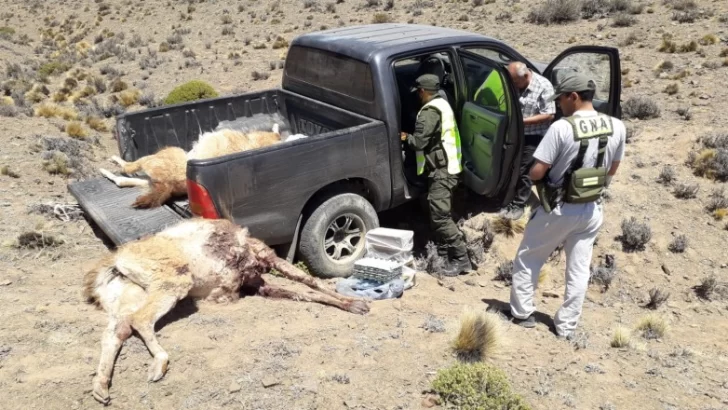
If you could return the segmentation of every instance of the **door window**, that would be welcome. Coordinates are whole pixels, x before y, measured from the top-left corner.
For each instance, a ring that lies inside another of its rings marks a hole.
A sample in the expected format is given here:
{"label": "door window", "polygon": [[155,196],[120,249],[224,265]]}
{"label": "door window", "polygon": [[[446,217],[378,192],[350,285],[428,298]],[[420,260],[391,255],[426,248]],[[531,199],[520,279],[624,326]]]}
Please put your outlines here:
{"label": "door window", "polygon": [[500,113],[507,113],[508,106],[504,89],[505,85],[501,74],[493,67],[465,55],[460,56],[464,71],[466,92],[466,101],[471,102],[483,108]]}
{"label": "door window", "polygon": [[550,81],[555,85],[560,75],[566,72],[571,71],[581,72],[592,78],[596,83],[597,87],[595,95],[595,100],[604,101],[609,101],[611,84],[610,65],[610,56],[606,54],[596,53],[579,52],[572,54],[566,56],[554,66]]}

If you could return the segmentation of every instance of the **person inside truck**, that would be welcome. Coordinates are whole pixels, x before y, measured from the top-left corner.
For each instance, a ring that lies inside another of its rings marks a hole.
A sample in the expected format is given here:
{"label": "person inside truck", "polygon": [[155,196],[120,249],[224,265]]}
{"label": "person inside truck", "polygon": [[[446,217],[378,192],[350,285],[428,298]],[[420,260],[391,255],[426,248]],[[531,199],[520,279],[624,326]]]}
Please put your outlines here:
{"label": "person inside truck", "polygon": [[414,135],[401,131],[401,137],[416,153],[417,175],[427,175],[427,199],[431,227],[438,250],[438,254],[446,260],[446,265],[441,273],[446,276],[454,276],[472,271],[473,267],[469,257],[463,233],[459,230],[452,217],[451,210],[453,191],[459,181],[459,175],[462,171],[462,162],[459,131],[454,113],[449,103],[439,95],[440,81],[435,74],[423,74],[416,79],[413,88],[421,100],[422,107],[418,112]]}

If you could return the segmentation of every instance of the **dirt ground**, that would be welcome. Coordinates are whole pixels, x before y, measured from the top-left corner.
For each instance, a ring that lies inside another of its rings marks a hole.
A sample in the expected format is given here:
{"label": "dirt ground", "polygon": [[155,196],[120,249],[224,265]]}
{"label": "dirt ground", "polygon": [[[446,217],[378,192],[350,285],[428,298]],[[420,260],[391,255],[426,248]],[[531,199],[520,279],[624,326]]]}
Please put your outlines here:
{"label": "dirt ground", "polygon": [[[0,0],[0,79],[9,80],[38,72],[65,40],[74,50],[82,40],[92,46],[103,29],[124,37],[107,57],[90,53],[73,64],[109,83],[117,76],[148,99],[162,99],[176,85],[192,79],[206,80],[222,94],[277,86],[282,72],[276,65],[286,48],[272,48],[278,35],[290,41],[297,34],[329,27],[372,22],[374,13],[383,13],[393,21],[442,25],[476,31],[503,39],[527,56],[546,63],[567,47],[582,44],[619,46],[623,70],[623,100],[642,95],[658,103],[660,118],[625,121],[637,130],[605,206],[605,222],[594,250],[594,261],[604,254],[615,254],[618,275],[606,293],[591,285],[576,341],[558,341],[547,327],[563,296],[563,261],[556,261],[536,300],[541,323],[530,331],[505,322],[502,349],[492,362],[505,371],[514,388],[536,409],[728,409],[728,300],[698,298],[692,288],[712,274],[721,283],[728,281],[728,230],[704,209],[712,189],[727,185],[695,176],[684,163],[698,138],[712,132],[725,132],[728,120],[720,109],[728,104],[726,55],[728,2],[646,2],[630,27],[613,27],[614,15],[545,26],[524,21],[538,5],[509,0],[433,2],[396,0],[390,10],[384,2],[369,8],[360,0],[331,3],[248,1],[50,1]],[[113,409],[204,409],[219,408],[270,409],[418,409],[437,371],[456,362],[448,346],[458,329],[458,316],[466,306],[478,309],[507,304],[510,287],[493,279],[497,265],[513,257],[520,238],[499,235],[476,276],[439,280],[423,273],[401,299],[373,302],[370,314],[360,317],[321,305],[249,297],[229,305],[183,302],[157,327],[160,341],[170,354],[170,369],[160,382],[148,384],[145,370],[152,359],[141,340],[133,336],[121,350],[110,390]],[[39,146],[45,137],[67,138],[65,119],[36,117],[31,101],[0,118],[0,166],[7,166],[0,179],[0,407],[10,409],[89,409],[101,407],[90,394],[107,316],[81,300],[82,275],[87,266],[110,250],[86,220],[75,218],[73,207],[66,208],[68,221],[37,205],[74,204],[65,184],[74,178],[92,175],[117,149],[111,132],[90,130],[80,146],[79,164],[71,176],[49,173]],[[665,337],[648,341],[635,333],[632,347],[610,348],[613,331],[619,324],[631,329],[647,313],[656,313],[670,324]],[[653,237],[644,251],[624,253],[619,240],[621,220],[633,216],[650,224]],[[699,185],[696,198],[676,199],[670,188],[655,182],[664,164],[673,165],[679,182]],[[18,248],[13,245],[20,234],[33,230],[65,242],[40,248]],[[696,51],[670,54],[658,51],[664,33],[671,33],[677,44],[702,41]],[[669,300],[654,312],[643,307],[653,286],[671,294]],[[690,242],[684,253],[671,253],[667,247],[677,234],[685,234]],[[49,75],[49,100],[71,71]],[[693,10],[694,23],[673,20],[676,9]],[[673,69],[660,77],[653,70],[662,59],[672,61]],[[91,98],[110,110],[110,89]],[[42,29],[65,35],[44,40]],[[166,41],[173,49],[151,55]],[[253,81],[253,70],[270,77]],[[669,84],[679,84],[675,93],[664,92]],[[689,106],[689,120],[676,112]],[[101,119],[110,131],[114,117]],[[424,326],[442,320],[443,328]],[[127,110],[146,108],[134,103]]]}

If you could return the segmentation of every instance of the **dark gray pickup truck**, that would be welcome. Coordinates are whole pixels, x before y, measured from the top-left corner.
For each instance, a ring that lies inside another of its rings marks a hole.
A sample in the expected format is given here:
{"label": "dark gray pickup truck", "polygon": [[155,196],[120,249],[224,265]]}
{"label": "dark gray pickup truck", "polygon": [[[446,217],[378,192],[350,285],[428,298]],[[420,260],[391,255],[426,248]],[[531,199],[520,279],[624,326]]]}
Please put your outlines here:
{"label": "dark gray pickup truck", "polygon": [[522,147],[522,122],[518,94],[507,73],[506,64],[518,60],[553,81],[558,70],[578,70],[590,73],[598,83],[596,109],[620,118],[621,69],[618,50],[610,47],[576,46],[563,51],[548,65],[531,62],[502,41],[474,33],[438,27],[402,24],[375,24],[340,28],[301,35],[292,41],[286,59],[281,88],[215,98],[127,113],[118,117],[115,131],[121,158],[130,161],[171,145],[189,150],[201,132],[213,130],[220,122],[264,115],[283,117],[290,133],[305,133],[308,137],[208,160],[192,160],[187,163],[188,197],[154,209],[133,209],[130,205],[140,192],[135,188],[119,188],[103,177],[70,183],[68,188],[88,215],[116,245],[156,232],[187,217],[226,218],[249,228],[251,234],[274,246],[282,256],[303,260],[315,274],[326,278],[347,275],[355,259],[362,254],[365,232],[379,225],[377,213],[407,202],[422,193],[423,183],[416,177],[414,154],[400,142],[399,131],[412,132],[419,106],[416,95],[408,91],[416,76],[427,72],[440,76],[444,96],[454,108],[460,128],[465,169],[463,182],[470,190],[488,200],[503,204],[512,198]]}

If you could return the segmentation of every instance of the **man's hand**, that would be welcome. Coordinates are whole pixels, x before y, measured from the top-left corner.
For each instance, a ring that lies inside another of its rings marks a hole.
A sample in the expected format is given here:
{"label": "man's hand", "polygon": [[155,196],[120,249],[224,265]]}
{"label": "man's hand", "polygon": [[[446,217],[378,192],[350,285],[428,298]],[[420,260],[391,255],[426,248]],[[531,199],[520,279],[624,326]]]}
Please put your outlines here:
{"label": "man's hand", "polygon": [[401,141],[406,141],[407,139],[408,134],[404,132],[401,132],[400,135]]}
{"label": "man's hand", "polygon": [[524,125],[533,125],[548,121],[551,121],[554,117],[553,115],[549,114],[539,114],[526,118],[524,118]]}

